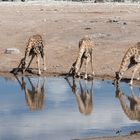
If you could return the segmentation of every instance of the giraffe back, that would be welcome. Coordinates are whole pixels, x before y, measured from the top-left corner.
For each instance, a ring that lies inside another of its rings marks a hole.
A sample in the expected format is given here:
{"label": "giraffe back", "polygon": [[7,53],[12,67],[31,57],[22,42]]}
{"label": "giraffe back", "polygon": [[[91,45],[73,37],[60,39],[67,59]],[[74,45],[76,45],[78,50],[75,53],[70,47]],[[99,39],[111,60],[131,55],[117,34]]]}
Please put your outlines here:
{"label": "giraffe back", "polygon": [[86,57],[86,55],[93,53],[92,52],[93,47],[95,46],[94,43],[90,37],[86,37],[82,38],[79,42],[79,56],[82,55],[83,55],[83,52],[85,56],[84,56],[82,57]]}
{"label": "giraffe back", "polygon": [[81,63],[81,59],[84,58],[86,59],[92,56],[92,52],[94,45],[94,43],[90,37],[86,37],[82,38],[79,42],[79,52],[77,60],[75,64],[76,69],[79,69]]}
{"label": "giraffe back", "polygon": [[40,54],[41,52],[42,50],[43,52],[43,46],[44,48],[43,44],[43,40],[41,36],[42,35],[37,35],[39,34],[35,35],[34,35],[29,38],[26,48],[25,54],[26,56],[26,53],[29,53],[29,55],[36,54]]}

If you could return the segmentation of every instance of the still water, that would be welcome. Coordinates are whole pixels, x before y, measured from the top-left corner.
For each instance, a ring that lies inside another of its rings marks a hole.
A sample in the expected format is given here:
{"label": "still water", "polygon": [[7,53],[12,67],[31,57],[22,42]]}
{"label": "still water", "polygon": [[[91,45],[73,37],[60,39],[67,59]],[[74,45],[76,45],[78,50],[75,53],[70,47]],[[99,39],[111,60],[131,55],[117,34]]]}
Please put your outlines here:
{"label": "still water", "polygon": [[[120,90],[117,90],[117,98],[116,95],[116,90],[111,81],[104,81],[96,80],[87,82],[83,80],[73,80],[70,76],[67,80],[62,77],[46,77],[48,78],[40,77],[14,77],[10,80],[0,77],[0,139],[3,140],[33,140],[31,139],[38,140],[65,140],[85,138],[105,136],[109,136],[122,135],[130,133],[129,131],[140,130],[140,103],[138,104],[134,102],[133,98],[131,98],[131,91],[128,84],[124,83],[121,83]],[[136,98],[140,97],[140,92],[138,87],[134,87],[134,93]]]}

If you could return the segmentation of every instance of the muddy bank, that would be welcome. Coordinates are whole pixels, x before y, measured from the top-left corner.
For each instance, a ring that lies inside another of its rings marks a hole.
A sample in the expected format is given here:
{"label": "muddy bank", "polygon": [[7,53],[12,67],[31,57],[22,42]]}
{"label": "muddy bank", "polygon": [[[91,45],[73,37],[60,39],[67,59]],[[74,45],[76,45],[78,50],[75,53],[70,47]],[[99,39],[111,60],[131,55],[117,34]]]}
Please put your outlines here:
{"label": "muddy bank", "polygon": [[[140,134],[136,134],[132,136],[131,135],[129,136],[122,136],[110,137],[96,138],[85,139],[86,140],[129,140],[127,139],[134,140],[139,140],[140,136]],[[84,139],[83,139],[83,140],[84,140]]]}
{"label": "muddy bank", "polygon": [[[137,133],[126,135],[128,136],[121,136],[109,137],[95,138],[83,139],[84,140],[129,140],[127,139],[132,140],[139,140],[140,136],[140,133],[138,132],[139,133],[135,132]],[[81,140],[82,140],[82,139],[81,139]]]}

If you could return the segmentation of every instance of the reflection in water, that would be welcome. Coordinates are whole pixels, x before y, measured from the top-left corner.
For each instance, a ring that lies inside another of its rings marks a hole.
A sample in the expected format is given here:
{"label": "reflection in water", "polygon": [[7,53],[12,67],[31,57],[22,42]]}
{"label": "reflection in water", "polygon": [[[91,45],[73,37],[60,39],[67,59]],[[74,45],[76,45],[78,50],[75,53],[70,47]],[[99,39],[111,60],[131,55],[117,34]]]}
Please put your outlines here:
{"label": "reflection in water", "polygon": [[[31,111],[34,111],[43,109],[44,105],[45,94],[46,90],[45,91],[46,87],[45,88],[46,84],[46,80],[45,77],[42,85],[41,87],[40,84],[41,86],[40,82],[40,78],[38,77],[37,85],[35,86],[36,85],[32,83],[34,82],[32,82],[30,77],[27,77],[27,80],[26,80],[25,81],[26,77],[22,77],[20,80],[17,76],[15,76],[17,80],[20,85],[22,90],[24,90],[25,94],[25,99],[28,106]],[[27,86],[27,81],[28,80],[29,83],[31,87]]]}
{"label": "reflection in water", "polygon": [[130,87],[131,91],[131,95],[129,96],[122,92],[119,88],[118,86],[116,89],[116,96],[119,100],[123,110],[127,116],[130,120],[136,120],[140,121],[140,99],[139,97],[135,95],[133,88],[134,87]]}
{"label": "reflection in water", "polygon": [[88,87],[87,82],[88,84],[90,83],[86,80],[84,80],[84,86],[82,86],[81,79],[79,79],[79,83],[78,81],[80,87],[80,91],[78,88],[78,84],[76,84],[75,78],[73,78],[73,82],[71,84],[70,81],[67,77],[66,80],[71,88],[73,93],[75,94],[79,110],[80,113],[86,115],[90,115],[92,113],[93,107],[92,95],[93,93],[93,80],[92,82],[90,92],[87,87]]}
{"label": "reflection in water", "polygon": [[[50,140],[87,139],[91,137],[108,136],[114,136],[118,130],[121,130],[121,135],[125,135],[133,131],[140,131],[140,123],[137,121],[133,121],[127,118],[125,114],[122,110],[121,106],[119,106],[119,100],[115,98],[114,93],[114,87],[111,83],[113,81],[102,81],[94,79],[94,91],[89,90],[92,86],[92,81],[87,81],[88,97],[94,96],[93,100],[89,105],[94,104],[94,113],[92,113],[88,116],[82,115],[79,112],[78,108],[80,101],[83,106],[83,112],[86,112],[85,101],[83,101],[86,91],[85,86],[86,84],[84,80],[73,79],[69,76],[67,80],[71,82],[70,87],[64,77],[46,77],[46,86],[47,100],[47,104],[46,103],[46,99],[45,92],[39,93],[42,95],[34,95],[24,92],[28,90],[32,90],[31,82],[34,87],[34,91],[38,91],[37,90],[38,77],[23,77],[18,77],[19,82],[11,80],[6,80],[1,76],[0,81],[0,139],[7,140],[25,140],[32,139],[36,140],[40,139],[42,140],[46,140],[46,138]],[[28,109],[30,104],[35,104],[33,99],[37,98],[37,106],[43,106],[38,108],[46,107],[47,106],[47,110],[43,108],[41,111],[31,112]],[[124,92],[128,94],[128,84],[120,82],[120,85]],[[40,91],[43,86],[43,81],[45,87],[45,79],[42,77],[40,77]],[[137,91],[134,87],[135,94],[138,95]],[[27,107],[25,104],[26,102],[29,104]],[[26,93],[28,95],[26,98],[25,102],[25,98]],[[21,87],[23,92],[19,89]],[[80,82],[82,86],[80,88]],[[83,93],[83,97],[81,96]]]}

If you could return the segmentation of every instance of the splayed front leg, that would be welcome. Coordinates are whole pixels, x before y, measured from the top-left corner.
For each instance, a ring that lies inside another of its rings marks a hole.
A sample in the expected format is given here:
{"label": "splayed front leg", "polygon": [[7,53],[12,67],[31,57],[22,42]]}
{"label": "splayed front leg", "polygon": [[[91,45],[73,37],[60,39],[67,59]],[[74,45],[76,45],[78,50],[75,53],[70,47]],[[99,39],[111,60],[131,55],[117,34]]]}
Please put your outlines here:
{"label": "splayed front leg", "polygon": [[25,70],[25,71],[28,70],[35,56],[36,55],[32,55],[32,56],[28,65]]}
{"label": "splayed front leg", "polygon": [[[93,52],[91,52],[90,56],[91,54],[91,59],[90,57],[91,61],[90,59],[91,65],[92,74],[93,78],[95,75],[93,67]],[[93,51],[93,50],[92,49],[92,51]]]}
{"label": "splayed front leg", "polygon": [[140,63],[138,63],[135,67],[132,73],[132,75],[130,83],[129,83],[131,87],[133,85],[133,81],[135,73],[137,72],[140,67]]}
{"label": "splayed front leg", "polygon": [[84,78],[87,79],[88,78],[87,74],[87,70],[88,64],[90,60],[90,57],[87,57],[86,59],[85,70],[85,74]]}
{"label": "splayed front leg", "polygon": [[37,54],[36,58],[37,56],[37,63],[38,71],[38,75],[41,75],[40,64],[39,56]]}
{"label": "splayed front leg", "polygon": [[46,71],[46,60],[44,55],[43,58],[43,66],[44,66],[43,70]]}
{"label": "splayed front leg", "polygon": [[46,71],[46,60],[44,51],[43,47],[44,48],[42,43],[41,56],[43,60],[43,70]]}

